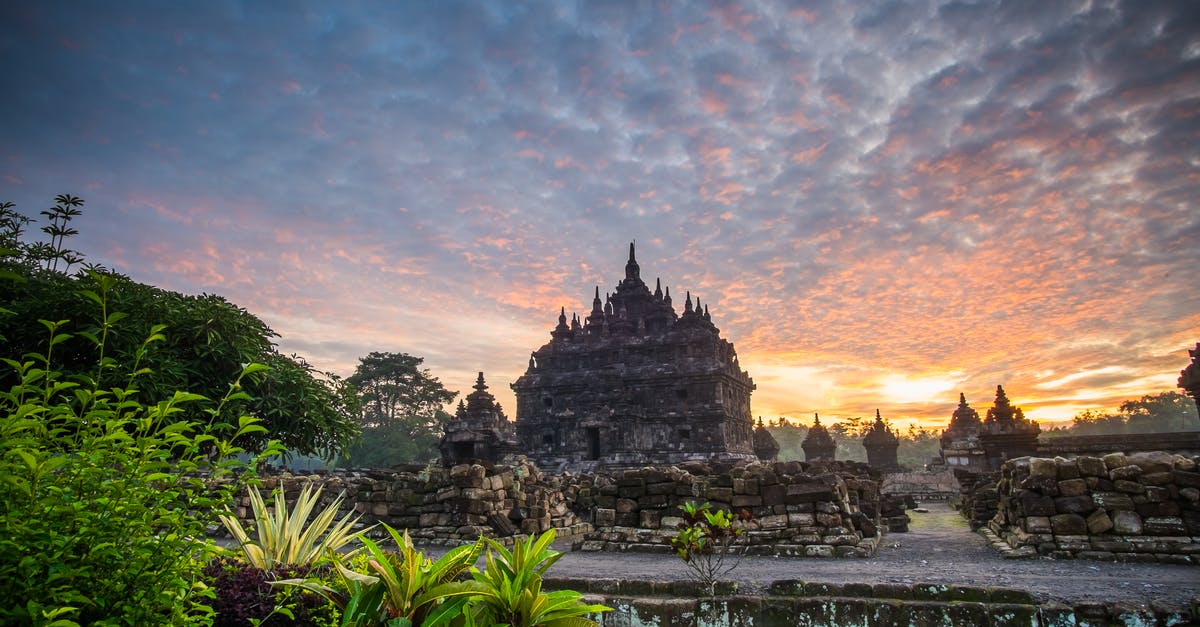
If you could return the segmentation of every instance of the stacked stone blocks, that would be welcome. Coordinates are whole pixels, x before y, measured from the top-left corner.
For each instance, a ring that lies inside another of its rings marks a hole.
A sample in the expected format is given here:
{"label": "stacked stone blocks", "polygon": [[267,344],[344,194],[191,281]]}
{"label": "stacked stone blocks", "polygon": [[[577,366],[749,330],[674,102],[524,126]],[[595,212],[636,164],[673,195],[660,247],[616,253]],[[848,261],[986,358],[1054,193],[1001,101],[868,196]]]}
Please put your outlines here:
{"label": "stacked stone blocks", "polygon": [[997,510],[988,527],[1016,550],[1054,557],[1075,557],[1125,561],[1200,564],[1200,475],[1197,458],[1158,452],[1132,454],[1114,453],[1101,457],[1085,456],[1074,458],[1020,458],[1004,464],[997,485]]}

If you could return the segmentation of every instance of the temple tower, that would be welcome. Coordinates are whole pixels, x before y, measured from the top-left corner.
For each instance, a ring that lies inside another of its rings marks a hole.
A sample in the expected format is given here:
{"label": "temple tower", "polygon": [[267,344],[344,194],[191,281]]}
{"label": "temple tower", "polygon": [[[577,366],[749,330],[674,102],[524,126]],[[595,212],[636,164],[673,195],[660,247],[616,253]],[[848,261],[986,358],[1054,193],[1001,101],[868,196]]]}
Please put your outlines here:
{"label": "temple tower", "polygon": [[1036,455],[1040,425],[1025,418],[1022,409],[1012,406],[1002,386],[998,385],[994,405],[988,412],[980,430],[979,439],[991,470],[998,470],[1004,461],[1018,457]]}
{"label": "temple tower", "polygon": [[483,462],[499,463],[505,456],[515,454],[519,449],[512,426],[486,385],[481,371],[472,391],[458,406],[454,417],[445,425],[443,437],[439,445],[443,464],[448,466],[457,464]]}
{"label": "temple tower", "polygon": [[777,441],[765,426],[760,416],[753,435],[753,446],[755,454],[761,462],[772,462],[777,461],[780,446]]}
{"label": "temple tower", "polygon": [[511,385],[517,397],[516,431],[524,453],[545,470],[617,469],[650,465],[667,465],[689,460],[732,461],[756,459],[749,399],[755,383],[740,367],[733,345],[722,337],[706,307],[688,291],[682,316],[673,307],[669,290],[658,279],[653,293],[641,277],[635,247],[631,242],[623,279],[604,298],[596,285],[589,314],[583,319],[572,313],[570,325],[562,307],[549,342],[531,353],[529,369]]}
{"label": "temple tower", "polygon": [[979,435],[982,425],[978,412],[969,406],[964,394],[960,393],[959,403],[952,415],[948,427],[943,433],[940,439],[940,454],[942,463],[952,468],[961,468],[975,472],[985,472],[988,467],[986,456],[979,442]]}
{"label": "temple tower", "polygon": [[826,428],[820,422],[818,414],[814,414],[814,425],[810,427],[806,436],[800,445],[805,454],[805,461],[811,462],[816,461],[834,461],[836,456],[836,444]]}
{"label": "temple tower", "polygon": [[881,417],[879,410],[877,409],[875,422],[869,427],[864,436],[863,443],[866,452],[869,465],[885,472],[896,472],[900,470],[897,453],[899,444],[899,439]]}

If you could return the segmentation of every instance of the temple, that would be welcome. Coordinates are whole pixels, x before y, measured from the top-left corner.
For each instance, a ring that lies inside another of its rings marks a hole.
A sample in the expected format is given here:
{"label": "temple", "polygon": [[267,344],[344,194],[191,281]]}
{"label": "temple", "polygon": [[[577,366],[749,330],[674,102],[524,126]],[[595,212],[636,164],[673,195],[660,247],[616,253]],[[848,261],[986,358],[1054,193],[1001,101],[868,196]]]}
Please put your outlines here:
{"label": "temple", "polygon": [[980,429],[979,441],[991,470],[999,470],[1004,461],[1018,457],[1037,455],[1037,447],[1040,428],[1038,424],[1025,418],[1022,409],[1011,404],[1002,386],[998,385],[993,407],[989,409]]}
{"label": "temple", "polygon": [[988,468],[987,459],[979,440],[979,434],[982,424],[978,412],[970,406],[961,392],[959,403],[950,420],[949,425],[940,438],[940,451],[941,461],[951,468],[961,468],[974,472],[985,472]]}
{"label": "temple", "polygon": [[641,277],[632,242],[623,280],[602,299],[597,286],[589,314],[583,318],[561,309],[550,341],[531,354],[527,371],[511,385],[517,397],[516,431],[524,453],[541,468],[583,470],[676,464],[687,460],[732,461],[756,459],[749,397],[755,386],[747,372],[741,370],[733,344],[721,338],[707,307],[687,293],[682,315],[676,314],[669,291],[657,280],[653,293]]}
{"label": "temple", "polygon": [[485,462],[496,463],[519,452],[519,446],[510,423],[485,382],[483,372],[479,372],[473,391],[458,405],[455,415],[445,426],[439,447],[443,464],[447,466],[458,464]]}
{"label": "temple", "polygon": [[818,461],[834,461],[836,456],[836,444],[826,428],[820,423],[819,414],[814,414],[814,424],[809,429],[801,445],[805,455],[805,461],[811,462]]}
{"label": "temple", "polygon": [[1184,390],[1194,401],[1200,412],[1200,342],[1197,342],[1194,350],[1190,349],[1188,351],[1191,361],[1180,373],[1178,380],[1178,387]]}
{"label": "temple", "polygon": [[863,444],[867,454],[868,464],[884,472],[897,472],[901,470],[898,461],[898,454],[899,438],[883,420],[877,408],[875,422],[867,429],[863,438]]}

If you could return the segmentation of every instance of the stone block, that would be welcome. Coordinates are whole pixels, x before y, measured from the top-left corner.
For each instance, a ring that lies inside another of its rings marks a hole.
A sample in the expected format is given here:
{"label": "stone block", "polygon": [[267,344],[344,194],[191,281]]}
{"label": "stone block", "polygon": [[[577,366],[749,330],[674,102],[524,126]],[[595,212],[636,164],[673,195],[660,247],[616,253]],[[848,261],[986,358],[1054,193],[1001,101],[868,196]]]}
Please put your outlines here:
{"label": "stone block", "polygon": [[814,514],[810,513],[787,513],[789,527],[811,526],[815,525],[815,519]]}
{"label": "stone block", "polygon": [[1127,456],[1123,453],[1111,453],[1103,456],[1103,460],[1106,467],[1109,471],[1116,468],[1127,466],[1129,463]]}
{"label": "stone block", "polygon": [[1183,536],[1188,534],[1187,528],[1181,517],[1156,517],[1145,517],[1143,520],[1143,533],[1155,536]]}
{"label": "stone block", "polygon": [[1109,478],[1114,481],[1121,480],[1127,480],[1136,481],[1144,472],[1139,466],[1129,465],[1113,468],[1109,473]]}
{"label": "stone block", "polygon": [[627,498],[617,498],[615,505],[615,509],[617,513],[630,513],[638,510],[638,504],[635,500]]}
{"label": "stone block", "polygon": [[760,529],[767,530],[775,530],[788,528],[789,518],[786,514],[784,515],[770,515],[764,516],[758,519]]}
{"label": "stone block", "polygon": [[743,508],[758,507],[762,505],[762,498],[757,495],[743,494],[745,495],[736,495],[731,498],[731,505],[735,508]]}
{"label": "stone block", "polygon": [[1057,479],[1057,465],[1054,459],[1042,458],[1032,458],[1029,462],[1029,469],[1030,477],[1037,477],[1053,479]]}
{"label": "stone block", "polygon": [[659,529],[661,526],[662,517],[661,512],[654,510],[641,510],[639,514],[639,526],[648,529]]}
{"label": "stone block", "polygon": [[1174,484],[1182,488],[1195,488],[1200,489],[1200,473],[1180,470],[1173,471]]}
{"label": "stone block", "polygon": [[1093,492],[1092,499],[1097,507],[1103,508],[1109,511],[1124,510],[1130,511],[1134,510],[1135,505],[1129,495],[1117,492]]}
{"label": "stone block", "polygon": [[1087,524],[1085,519],[1081,516],[1077,514],[1068,513],[1066,514],[1060,514],[1050,517],[1053,533],[1057,535],[1079,535],[1087,533]]}
{"label": "stone block", "polygon": [[760,488],[760,495],[765,506],[771,506],[785,504],[786,494],[786,487],[778,483],[763,485]]}
{"label": "stone block", "polygon": [[834,494],[830,487],[822,483],[810,482],[796,483],[787,485],[785,495],[785,503],[789,504],[798,503],[814,503],[822,501],[830,501],[834,499]]}
{"label": "stone block", "polygon": [[1173,483],[1173,472],[1167,471],[1168,472],[1145,473],[1139,479],[1142,484],[1149,486],[1164,486]]}
{"label": "stone block", "polygon": [[1131,454],[1128,458],[1131,465],[1135,465],[1142,468],[1143,472],[1149,474],[1168,472],[1173,469],[1175,460],[1173,454],[1162,451],[1148,451]]}
{"label": "stone block", "polygon": [[1023,519],[1025,531],[1029,533],[1052,533],[1051,522],[1049,516],[1028,516]]}
{"label": "stone block", "polygon": [[1018,512],[1025,516],[1049,516],[1057,513],[1054,499],[1051,497],[1039,495],[1032,492],[1026,492],[1016,498],[1018,508]]}
{"label": "stone block", "polygon": [[1080,456],[1075,459],[1075,463],[1079,470],[1081,476],[1086,477],[1107,477],[1108,469],[1101,458],[1090,456]]}
{"label": "stone block", "polygon": [[616,515],[616,510],[607,508],[596,508],[593,520],[595,525],[598,527],[611,527],[615,525]]}
{"label": "stone block", "polygon": [[1074,479],[1061,480],[1057,483],[1060,497],[1069,497],[1085,495],[1089,493],[1087,482],[1081,478],[1072,478]]}
{"label": "stone block", "polygon": [[1089,533],[1095,535],[1105,533],[1113,528],[1113,522],[1104,509],[1098,509],[1089,515],[1086,520],[1087,528]]}
{"label": "stone block", "polygon": [[1144,494],[1147,487],[1135,481],[1125,480],[1114,480],[1113,483],[1115,491],[1131,494]]}
{"label": "stone block", "polygon": [[818,544],[814,545],[810,545],[805,547],[804,555],[807,557],[816,557],[831,558],[835,556],[835,548],[831,545]]}
{"label": "stone block", "polygon": [[714,501],[728,503],[733,499],[733,491],[732,487],[714,487],[709,488],[706,495],[709,500]]}
{"label": "stone block", "polygon": [[1086,514],[1095,510],[1096,506],[1090,495],[1085,495],[1081,496],[1069,496],[1054,498],[1055,508],[1058,513],[1079,514]]}
{"label": "stone block", "polygon": [[1110,512],[1110,517],[1113,524],[1112,532],[1121,535],[1139,535],[1143,533],[1142,519],[1136,512],[1130,511],[1123,510],[1119,511]]}
{"label": "stone block", "polygon": [[1142,504],[1138,504],[1135,509],[1144,519],[1148,517],[1161,517],[1180,516],[1181,510],[1178,502],[1174,501],[1165,501],[1161,502],[1150,502]]}

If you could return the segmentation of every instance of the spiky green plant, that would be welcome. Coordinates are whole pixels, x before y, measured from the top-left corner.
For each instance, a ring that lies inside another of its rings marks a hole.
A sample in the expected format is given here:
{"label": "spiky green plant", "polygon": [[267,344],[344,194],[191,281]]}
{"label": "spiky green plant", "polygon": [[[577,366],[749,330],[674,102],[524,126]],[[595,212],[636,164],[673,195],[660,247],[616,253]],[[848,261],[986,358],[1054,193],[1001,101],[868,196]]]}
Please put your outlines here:
{"label": "spiky green plant", "polygon": [[484,570],[473,569],[472,576],[476,583],[481,584],[470,599],[465,617],[467,626],[508,625],[512,627],[595,627],[598,623],[586,618],[587,614],[610,611],[608,606],[582,603],[580,593],[572,590],[542,592],[542,581],[545,571],[564,555],[549,548],[557,535],[553,528],[539,536],[516,541],[511,551],[490,538],[483,538],[487,545]]}
{"label": "spiky green plant", "polygon": [[415,549],[406,530],[401,534],[385,524],[385,528],[399,547],[398,553],[386,552],[368,538],[361,538],[369,554],[366,561],[369,574],[363,574],[345,567],[340,561],[336,564],[339,580],[333,587],[317,579],[279,581],[275,585],[296,586],[321,594],[338,606],[342,613],[342,627],[369,627],[379,625],[390,627],[436,627],[453,624],[463,614],[463,607],[469,596],[481,593],[482,587],[474,582],[457,580],[472,567],[482,551],[481,542],[455,547],[436,561],[431,561]]}
{"label": "spiky green plant", "polygon": [[265,571],[281,566],[311,566],[328,559],[330,555],[353,541],[361,539],[365,529],[354,532],[353,528],[360,518],[349,513],[335,523],[335,518],[344,497],[340,496],[308,522],[324,488],[319,488],[314,492],[310,483],[303,488],[290,512],[281,490],[274,491],[274,508],[268,509],[259,490],[255,487],[248,490],[255,521],[255,539],[251,538],[234,514],[228,510],[220,516],[221,521],[237,542],[246,560],[252,565]]}

